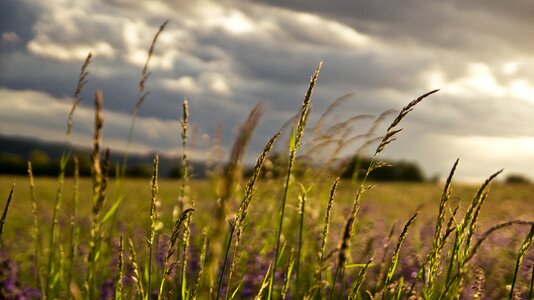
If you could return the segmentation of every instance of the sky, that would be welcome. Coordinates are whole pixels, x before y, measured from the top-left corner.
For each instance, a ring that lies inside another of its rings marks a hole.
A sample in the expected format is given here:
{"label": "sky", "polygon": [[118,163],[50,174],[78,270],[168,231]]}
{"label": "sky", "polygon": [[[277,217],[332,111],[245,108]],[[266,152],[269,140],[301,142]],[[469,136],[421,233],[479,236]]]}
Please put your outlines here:
{"label": "sky", "polygon": [[[89,52],[93,55],[87,84],[82,93],[82,102],[75,114],[72,142],[89,147],[91,143],[94,93],[99,88],[104,94],[104,145],[117,150],[124,149],[141,73],[150,44],[159,27],[167,19],[169,23],[158,39],[150,65],[151,74],[146,84],[149,94],[142,106],[136,122],[132,148],[137,152],[175,154],[180,153],[180,122],[182,100],[188,98],[191,124],[190,156],[205,160],[211,155],[217,136],[221,137],[224,156],[228,155],[237,130],[254,106],[263,101],[266,108],[247,152],[247,160],[251,163],[269,138],[299,110],[311,76],[321,60],[323,65],[313,97],[309,128],[323,122],[323,130],[360,114],[343,137],[357,136],[366,133],[380,114],[391,109],[398,111],[418,96],[435,89],[441,90],[419,104],[400,124],[404,129],[381,156],[420,163],[427,176],[446,176],[457,157],[461,159],[456,175],[463,180],[480,181],[503,167],[506,174],[522,174],[534,180],[534,42],[532,38],[534,2],[527,0],[503,1],[499,0],[439,1],[408,0],[401,3],[383,0],[367,1],[186,1],[156,0],[138,1],[2,0],[0,7],[0,133],[60,141],[64,139],[67,118],[81,65]],[[356,142],[343,149],[343,155],[353,155],[364,142]],[[396,115],[389,113],[375,135],[380,135]],[[315,143],[310,129],[302,148],[303,153]],[[333,151],[322,150],[314,155],[325,158]],[[322,114],[340,97],[340,101],[321,119]]]}

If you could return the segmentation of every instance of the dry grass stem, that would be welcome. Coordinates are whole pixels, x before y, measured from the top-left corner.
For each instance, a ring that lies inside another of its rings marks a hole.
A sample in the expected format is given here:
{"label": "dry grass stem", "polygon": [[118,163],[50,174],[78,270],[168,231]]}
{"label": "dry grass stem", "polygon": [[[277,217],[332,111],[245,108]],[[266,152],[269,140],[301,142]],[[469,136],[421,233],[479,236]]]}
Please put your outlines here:
{"label": "dry grass stem", "polygon": [[66,139],[70,134],[72,130],[74,113],[77,107],[82,100],[81,93],[88,80],[87,81],[87,77],[89,73],[87,70],[89,65],[91,61],[92,55],[93,54],[89,53],[86,58],[81,68],[76,87],[73,97],[74,99],[73,104],[69,113],[67,122]]}

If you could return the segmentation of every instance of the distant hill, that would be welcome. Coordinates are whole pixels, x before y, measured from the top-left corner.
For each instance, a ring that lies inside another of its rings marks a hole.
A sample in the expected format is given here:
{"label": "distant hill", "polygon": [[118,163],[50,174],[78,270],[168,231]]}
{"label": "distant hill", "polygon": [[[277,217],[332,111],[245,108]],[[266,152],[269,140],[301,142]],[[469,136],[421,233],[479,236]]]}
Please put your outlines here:
{"label": "distant hill", "polygon": [[[31,160],[34,167],[34,173],[37,175],[44,175],[55,176],[58,172],[59,160],[64,151],[64,147],[63,143],[24,137],[0,135],[0,174],[27,174],[27,161]],[[129,176],[144,177],[150,177],[153,161],[155,154],[140,155],[130,153],[128,157],[128,165],[127,172]],[[173,177],[180,173],[179,170],[180,158],[168,156],[160,155],[160,159],[159,172],[161,177]],[[72,155],[76,155],[80,161],[80,167],[82,175],[88,175],[91,149],[77,146],[70,146]],[[194,161],[190,163],[193,176],[197,178],[204,178],[206,174],[206,167],[204,163]],[[110,156],[110,162],[112,166],[122,161],[123,153],[119,152],[111,151]]]}

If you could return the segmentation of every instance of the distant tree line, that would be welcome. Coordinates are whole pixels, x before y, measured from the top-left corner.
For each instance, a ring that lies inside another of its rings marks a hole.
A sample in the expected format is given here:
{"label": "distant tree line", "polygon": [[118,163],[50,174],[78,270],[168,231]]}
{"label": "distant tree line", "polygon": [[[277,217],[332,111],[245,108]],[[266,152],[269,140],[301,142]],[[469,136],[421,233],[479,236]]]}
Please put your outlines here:
{"label": "distant tree line", "polygon": [[[375,170],[370,174],[369,179],[375,181],[398,181],[421,182],[426,180],[424,173],[417,163],[402,161],[391,161],[390,166],[386,166]],[[353,157],[335,165],[327,166],[333,172],[345,179],[349,179],[357,176],[361,179],[365,174],[371,162],[369,158]],[[287,164],[287,159],[286,155],[279,153],[275,153],[270,156],[269,161],[266,165],[265,170],[261,175],[276,178],[285,175]],[[304,158],[298,161],[293,172],[294,176],[299,177],[309,170],[320,168]],[[245,170],[245,176],[252,173],[252,169]]]}
{"label": "distant tree line", "polygon": [[[369,175],[369,179],[375,181],[393,181],[416,182],[422,182],[426,180],[425,176],[419,165],[413,162],[403,161],[389,161],[387,166],[376,169]],[[355,157],[346,162],[344,166],[344,170],[341,175],[342,178],[353,178],[355,175],[362,179],[370,165],[371,161],[370,158]]]}
{"label": "distant tree line", "polygon": [[[57,176],[59,173],[59,159],[52,158],[45,152],[41,150],[32,150],[26,160],[23,156],[11,153],[0,153],[0,174],[23,175],[27,175],[28,161],[31,161],[33,172],[35,176]],[[126,173],[127,177],[150,177],[152,174],[152,166],[148,164],[135,164],[127,168]],[[85,153],[80,153],[71,156],[76,156],[78,159],[80,176],[86,177],[91,175],[91,163],[89,155]],[[66,175],[69,176],[74,174],[74,166],[73,159],[70,159],[66,167]],[[109,176],[114,177],[116,170],[117,162],[111,162],[109,170]]]}
{"label": "distant tree line", "polygon": [[[46,151],[40,150],[31,150],[27,156],[12,153],[0,152],[0,174],[13,175],[27,175],[28,161],[31,161],[34,175],[37,176],[57,176],[59,173],[59,158],[52,158]],[[141,157],[133,157],[128,163],[125,174],[127,177],[140,178],[149,178],[152,176],[153,166],[151,162],[155,154],[151,154]],[[178,159],[167,157],[160,157],[160,177],[165,178],[178,178],[182,176],[182,168]],[[86,152],[75,152],[70,156],[78,158],[80,176],[85,177],[91,176],[91,163],[89,154]],[[205,166],[196,162],[190,162],[190,175],[196,178],[203,178],[205,175]],[[122,156],[116,154],[112,154],[109,171],[110,177],[115,177],[117,167],[121,160]],[[66,167],[66,175],[70,176],[74,174],[74,170],[73,159],[70,159]]]}

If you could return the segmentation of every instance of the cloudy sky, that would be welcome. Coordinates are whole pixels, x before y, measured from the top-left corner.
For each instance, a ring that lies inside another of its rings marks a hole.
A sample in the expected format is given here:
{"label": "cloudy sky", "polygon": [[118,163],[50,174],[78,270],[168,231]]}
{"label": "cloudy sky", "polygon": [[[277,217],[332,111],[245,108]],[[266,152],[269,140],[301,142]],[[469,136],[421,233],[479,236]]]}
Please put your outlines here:
{"label": "cloudy sky", "polygon": [[[439,88],[439,92],[417,106],[402,124],[405,129],[384,153],[385,157],[418,161],[428,175],[445,176],[457,157],[461,159],[457,175],[464,180],[480,180],[503,167],[507,173],[523,173],[534,179],[534,17],[534,2],[527,0],[430,1],[414,0],[395,2],[382,0],[368,1],[227,1],[116,0],[69,1],[2,0],[0,4],[0,126],[2,134],[27,136],[62,141],[80,66],[89,52],[94,55],[80,110],[76,111],[73,143],[90,145],[94,91],[99,88],[104,92],[105,122],[105,143],[116,150],[123,147],[136,97],[137,87],[148,48],[158,28],[166,19],[170,21],[159,39],[150,65],[151,75],[145,88],[151,92],[142,107],[135,131],[134,148],[141,152],[175,153],[179,151],[181,101],[189,99],[196,155],[201,158],[219,128],[226,151],[230,148],[237,126],[245,121],[249,111],[262,100],[268,106],[247,153],[250,161],[266,142],[299,108],[311,75],[319,62],[325,62],[313,98],[312,125],[335,99],[353,93],[328,114],[330,125],[364,113],[376,116],[390,109],[398,110],[422,93]],[[354,122],[350,136],[365,133],[374,120],[369,117]],[[360,146],[356,143],[344,152],[353,153]]]}

